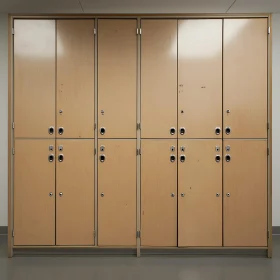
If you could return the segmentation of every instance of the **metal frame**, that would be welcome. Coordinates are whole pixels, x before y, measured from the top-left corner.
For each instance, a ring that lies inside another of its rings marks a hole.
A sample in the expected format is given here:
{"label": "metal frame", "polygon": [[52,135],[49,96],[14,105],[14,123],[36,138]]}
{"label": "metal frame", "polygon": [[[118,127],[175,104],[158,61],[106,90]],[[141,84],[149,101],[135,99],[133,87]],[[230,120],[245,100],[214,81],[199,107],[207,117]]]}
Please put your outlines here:
{"label": "metal frame", "polygon": [[[8,257],[12,257],[15,252],[21,251],[31,252],[37,249],[50,249],[51,253],[55,253],[58,249],[72,249],[73,253],[81,253],[81,249],[100,253],[113,252],[116,248],[97,247],[98,236],[97,231],[98,222],[97,203],[97,196],[98,192],[97,188],[98,136],[97,122],[98,114],[97,110],[98,102],[97,92],[98,88],[97,79],[97,35],[94,39],[95,49],[95,75],[95,109],[95,148],[96,148],[95,161],[95,246],[70,246],[66,247],[56,246],[13,246],[13,165],[14,163],[12,150],[14,146],[14,131],[12,126],[14,118],[14,105],[13,94],[14,90],[13,47],[13,36],[12,32],[14,19],[94,19],[96,31],[98,26],[98,19],[112,18],[129,19],[137,19],[137,27],[141,29],[141,19],[215,19],[238,18],[267,18],[270,29],[270,33],[268,36],[268,121],[269,125],[268,134],[268,147],[270,151],[268,158],[268,230],[270,234],[267,247],[213,247],[179,248],[175,247],[169,248],[159,248],[155,247],[147,248],[141,247],[141,240],[137,237],[137,247],[129,249],[134,255],[134,250],[139,258],[141,249],[145,255],[151,250],[151,254],[155,253],[160,254],[194,254],[196,249],[198,254],[217,254],[217,252],[228,254],[239,252],[240,253],[245,250],[251,253],[260,253],[260,250],[265,250],[267,257],[272,258],[272,15],[260,13],[258,14],[116,14],[109,14],[105,15],[93,14],[40,14],[36,15],[20,14],[10,14],[8,20],[8,104]],[[141,77],[140,53],[141,43],[140,35],[137,39],[138,56],[137,81],[137,123],[140,123],[141,95],[140,97],[141,85],[140,79]],[[141,198],[140,174],[141,170],[141,157],[137,155],[137,227],[137,231],[141,231],[141,210],[140,206]],[[137,149],[140,149],[141,130],[137,129]],[[119,253],[124,253],[125,248],[120,248]]]}

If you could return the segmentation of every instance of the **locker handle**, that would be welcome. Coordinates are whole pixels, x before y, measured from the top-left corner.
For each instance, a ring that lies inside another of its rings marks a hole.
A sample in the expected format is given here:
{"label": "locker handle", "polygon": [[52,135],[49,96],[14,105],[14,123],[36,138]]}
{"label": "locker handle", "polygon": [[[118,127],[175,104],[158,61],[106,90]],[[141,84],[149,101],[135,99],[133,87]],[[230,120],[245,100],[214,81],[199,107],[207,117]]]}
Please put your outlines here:
{"label": "locker handle", "polygon": [[53,162],[54,160],[54,155],[52,154],[48,156],[48,158],[49,162]]}
{"label": "locker handle", "polygon": [[184,156],[186,155],[180,155],[180,160],[182,163],[185,162],[186,157]]}
{"label": "locker handle", "polygon": [[64,132],[64,128],[63,127],[59,127],[58,130],[59,135],[62,135]]}
{"label": "locker handle", "polygon": [[170,160],[172,163],[175,162],[176,158],[175,155],[171,155],[170,158]]}
{"label": "locker handle", "polygon": [[225,157],[226,162],[230,162],[231,158],[231,157],[228,153]]}
{"label": "locker handle", "polygon": [[52,197],[53,195],[52,191],[51,193],[50,191],[49,196]]}
{"label": "locker handle", "polygon": [[180,129],[180,135],[184,135],[186,130],[184,129],[186,128],[182,127]]}
{"label": "locker handle", "polygon": [[99,159],[100,157],[100,162],[104,162],[105,160],[105,155],[103,154],[104,155],[100,155],[100,156]]}
{"label": "locker handle", "polygon": [[101,127],[100,130],[100,134],[103,135],[105,134],[106,130],[106,128],[105,127]]}
{"label": "locker handle", "polygon": [[173,127],[170,128],[170,133],[171,135],[175,135],[176,131],[177,130]]}
{"label": "locker handle", "polygon": [[221,156],[220,155],[216,155],[215,160],[216,162],[220,162],[221,158]]}
{"label": "locker handle", "polygon": [[62,191],[61,193],[60,191],[59,196],[62,197],[63,195]]}
{"label": "locker handle", "polygon": [[228,136],[231,132],[231,128],[230,127],[226,127],[225,130],[225,132]]}
{"label": "locker handle", "polygon": [[50,128],[49,126],[48,132],[51,136],[54,132],[54,127],[52,125]]}
{"label": "locker handle", "polygon": [[171,197],[175,197],[175,193],[171,193]]}
{"label": "locker handle", "polygon": [[220,135],[221,131],[221,128],[220,127],[216,127],[215,129],[215,133],[216,135]]}
{"label": "locker handle", "polygon": [[59,162],[63,162],[64,158],[64,156],[65,155],[62,154],[58,155],[58,160]]}

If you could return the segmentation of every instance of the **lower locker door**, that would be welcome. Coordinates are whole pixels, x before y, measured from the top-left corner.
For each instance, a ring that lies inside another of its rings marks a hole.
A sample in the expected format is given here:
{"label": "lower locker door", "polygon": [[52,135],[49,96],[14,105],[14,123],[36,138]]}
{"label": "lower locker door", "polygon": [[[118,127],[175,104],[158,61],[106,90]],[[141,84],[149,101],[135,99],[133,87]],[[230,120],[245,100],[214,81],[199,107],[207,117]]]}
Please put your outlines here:
{"label": "lower locker door", "polygon": [[141,143],[141,205],[141,246],[177,246],[177,140],[142,140]]}
{"label": "lower locker door", "polygon": [[136,140],[103,140],[99,139],[98,144],[98,230],[98,246],[136,246]]}
{"label": "lower locker door", "polygon": [[224,157],[224,246],[267,246],[267,140],[226,140],[224,143],[224,151],[226,150]]}
{"label": "lower locker door", "polygon": [[57,156],[56,185],[56,245],[94,245],[94,140],[57,140]]}
{"label": "lower locker door", "polygon": [[222,140],[178,140],[178,147],[179,151],[178,158],[178,245],[182,247],[187,246],[222,246]]}
{"label": "lower locker door", "polygon": [[55,245],[55,146],[55,140],[38,140],[16,139],[15,143],[14,172],[14,245]]}

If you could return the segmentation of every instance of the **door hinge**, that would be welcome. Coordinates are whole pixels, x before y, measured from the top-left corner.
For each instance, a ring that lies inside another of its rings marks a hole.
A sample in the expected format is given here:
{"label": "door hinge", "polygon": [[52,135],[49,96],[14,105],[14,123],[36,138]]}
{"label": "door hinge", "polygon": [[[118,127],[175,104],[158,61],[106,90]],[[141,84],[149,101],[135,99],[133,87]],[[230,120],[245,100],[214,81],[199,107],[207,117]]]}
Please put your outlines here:
{"label": "door hinge", "polygon": [[271,33],[271,29],[269,25],[268,30],[268,34],[270,34]]}
{"label": "door hinge", "polygon": [[136,238],[141,238],[141,233],[142,232],[138,231],[136,233]]}
{"label": "door hinge", "polygon": [[141,130],[141,123],[137,123],[137,130]]}
{"label": "door hinge", "polygon": [[15,123],[13,121],[12,125],[12,129],[16,128],[15,127]]}
{"label": "door hinge", "polygon": [[270,236],[270,231],[268,231],[267,233],[267,237],[269,240]]}
{"label": "door hinge", "polygon": [[12,35],[16,34],[15,33],[15,29],[13,27],[12,29]]}
{"label": "door hinge", "polygon": [[269,131],[270,127],[270,124],[268,122],[267,124],[267,128]]}
{"label": "door hinge", "polygon": [[141,35],[142,33],[142,32],[141,28],[137,28],[136,33],[137,35]]}
{"label": "door hinge", "polygon": [[12,231],[12,237],[14,237],[15,236],[14,231],[13,229]]}
{"label": "door hinge", "polygon": [[95,131],[97,126],[95,122],[94,127],[94,129]]}
{"label": "door hinge", "polygon": [[269,148],[267,148],[267,154],[269,157],[270,152]]}
{"label": "door hinge", "polygon": [[136,155],[138,156],[141,155],[141,149],[137,149]]}
{"label": "door hinge", "polygon": [[15,155],[15,148],[12,148],[12,154]]}
{"label": "door hinge", "polygon": [[95,27],[94,29],[94,35],[98,34],[97,33],[97,31]]}

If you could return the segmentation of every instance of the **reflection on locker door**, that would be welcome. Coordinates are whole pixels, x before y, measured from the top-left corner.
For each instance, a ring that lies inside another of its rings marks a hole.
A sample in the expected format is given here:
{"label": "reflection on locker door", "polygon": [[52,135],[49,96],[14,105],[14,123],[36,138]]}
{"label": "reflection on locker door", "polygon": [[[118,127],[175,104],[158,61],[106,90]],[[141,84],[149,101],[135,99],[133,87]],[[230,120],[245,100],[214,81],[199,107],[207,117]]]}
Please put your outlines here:
{"label": "reflection on locker door", "polygon": [[155,20],[141,20],[142,33],[141,38],[141,138],[177,138],[177,118],[177,20],[168,19],[164,20]]}
{"label": "reflection on locker door", "polygon": [[57,152],[56,187],[56,245],[94,245],[94,140],[61,140],[57,140]]}
{"label": "reflection on locker door", "polygon": [[57,106],[56,110],[57,118],[56,135],[60,138],[94,138],[94,31],[94,20],[87,19],[85,20],[76,19],[74,20],[57,20]]}
{"label": "reflection on locker door", "polygon": [[14,110],[15,132],[15,137],[32,138],[54,138],[55,134],[55,42],[55,20],[25,20],[14,20],[15,33],[14,38]]}
{"label": "reflection on locker door", "polygon": [[224,110],[223,114],[224,120],[224,137],[229,138],[267,138],[267,19],[263,18],[255,19],[224,19],[224,100]]}
{"label": "reflection on locker door", "polygon": [[19,139],[15,141],[14,170],[14,245],[55,245],[55,151],[55,140],[35,140]]}
{"label": "reflection on locker door", "polygon": [[136,140],[127,140],[99,140],[98,143],[98,226],[98,246],[132,246],[136,245]]}
{"label": "reflection on locker door", "polygon": [[179,152],[178,161],[178,245],[183,247],[186,246],[222,246],[222,140],[179,140],[178,145]]}
{"label": "reflection on locker door", "polygon": [[203,19],[201,20],[179,20],[178,25],[178,138],[222,138],[222,19]]}
{"label": "reflection on locker door", "polygon": [[226,140],[224,143],[224,150],[225,152],[224,161],[224,246],[267,246],[267,140]]}
{"label": "reflection on locker door", "polygon": [[98,112],[98,126],[99,132],[98,134],[100,138],[136,138],[136,90],[137,86],[136,82],[137,74],[137,34],[136,36],[137,21],[133,19],[102,19],[98,21]]}
{"label": "reflection on locker door", "polygon": [[160,140],[150,139],[150,140],[141,140],[141,246],[177,246],[177,140]]}

